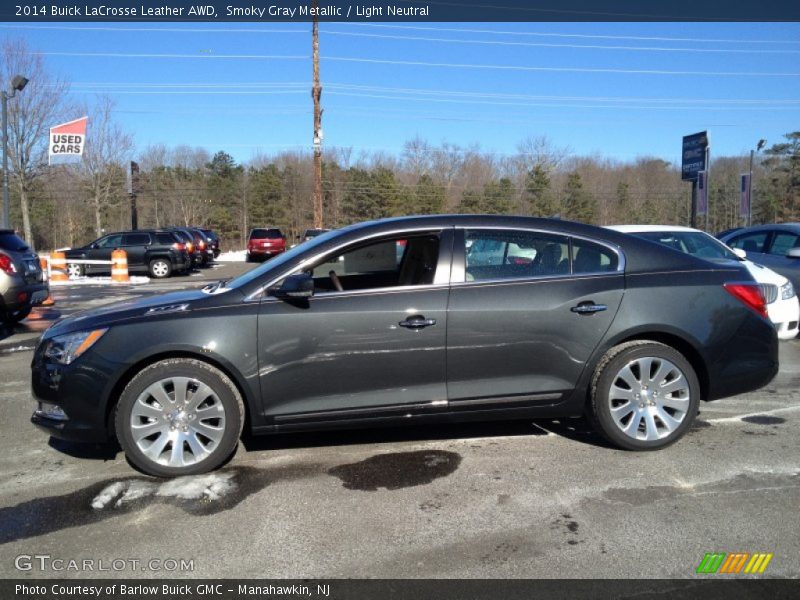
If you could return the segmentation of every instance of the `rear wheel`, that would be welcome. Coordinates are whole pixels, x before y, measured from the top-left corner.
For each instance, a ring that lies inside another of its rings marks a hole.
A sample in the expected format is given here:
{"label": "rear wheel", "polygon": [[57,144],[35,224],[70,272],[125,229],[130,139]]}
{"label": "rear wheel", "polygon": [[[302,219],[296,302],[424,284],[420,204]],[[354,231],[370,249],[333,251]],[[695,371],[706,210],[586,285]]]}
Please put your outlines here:
{"label": "rear wheel", "polygon": [[596,429],[609,441],[619,447],[631,450],[652,450],[666,447],[681,438],[692,424],[698,411],[700,396],[699,382],[693,368],[684,356],[671,347],[656,342],[639,341],[623,344],[610,350],[600,362],[593,376],[589,412]]}
{"label": "rear wheel", "polygon": [[75,278],[84,276],[85,270],[83,265],[71,263],[67,267],[67,275],[71,278]]}
{"label": "rear wheel", "polygon": [[191,359],[168,359],[147,367],[132,379],[121,395],[115,414],[115,426],[119,442],[131,463],[146,473],[161,477],[174,477],[208,472],[221,465],[235,450],[243,427],[244,409],[242,398],[232,381],[223,373],[207,363]]}
{"label": "rear wheel", "polygon": [[149,263],[149,271],[152,277],[157,278],[164,278],[169,277],[172,271],[172,266],[170,261],[163,258],[156,258]]}
{"label": "rear wheel", "polygon": [[2,320],[8,324],[16,324],[20,322],[29,316],[32,310],[31,306],[11,311],[3,311],[0,316],[2,316]]}

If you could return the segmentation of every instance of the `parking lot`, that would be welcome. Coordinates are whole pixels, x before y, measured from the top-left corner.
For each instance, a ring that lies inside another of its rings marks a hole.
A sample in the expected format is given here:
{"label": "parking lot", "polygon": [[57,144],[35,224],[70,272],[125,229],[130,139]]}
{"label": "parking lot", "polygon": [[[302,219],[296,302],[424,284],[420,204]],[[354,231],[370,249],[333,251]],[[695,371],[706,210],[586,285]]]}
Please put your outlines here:
{"label": "parking lot", "polygon": [[777,378],[763,390],[703,405],[695,427],[681,442],[661,452],[633,453],[610,449],[580,420],[545,420],[275,436],[246,441],[229,464],[214,474],[165,482],[138,475],[115,448],[50,441],[30,425],[29,363],[38,335],[55,319],[81,309],[138,296],[202,284],[203,280],[233,276],[252,265],[230,263],[201,274],[134,286],[69,286],[54,288],[55,307],[37,310],[31,319],[0,337],[0,573],[4,577],[81,577],[88,573],[35,564],[27,571],[16,557],[42,555],[65,561],[92,561],[93,568],[125,560],[120,577],[151,577],[170,560],[187,563],[170,577],[350,578],[455,578],[692,577],[705,552],[773,552],[766,574],[775,577],[800,577],[800,523],[795,515],[800,501],[800,339],[781,343],[781,369]]}

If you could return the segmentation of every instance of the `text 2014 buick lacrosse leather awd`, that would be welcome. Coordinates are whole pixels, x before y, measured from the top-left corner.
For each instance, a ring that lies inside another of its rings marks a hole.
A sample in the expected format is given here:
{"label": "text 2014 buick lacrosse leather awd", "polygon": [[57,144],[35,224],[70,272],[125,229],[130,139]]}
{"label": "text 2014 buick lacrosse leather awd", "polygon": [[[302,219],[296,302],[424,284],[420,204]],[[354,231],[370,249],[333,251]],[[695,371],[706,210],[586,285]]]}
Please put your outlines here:
{"label": "text 2014 buick lacrosse leather awd", "polygon": [[774,378],[778,368],[776,332],[767,318],[762,292],[744,268],[712,263],[626,234],[571,222],[518,217],[472,216],[403,217],[360,224],[322,234],[231,281],[87,311],[58,322],[43,334],[32,361],[32,385],[38,406],[31,420],[53,436],[78,441],[102,441],[115,435],[133,465],[152,475],[173,476],[204,472],[219,466],[233,453],[244,427],[256,433],[407,423],[589,415],[596,428],[617,447],[634,450],[659,449],[680,439],[695,418],[700,400],[713,400],[759,388]]}

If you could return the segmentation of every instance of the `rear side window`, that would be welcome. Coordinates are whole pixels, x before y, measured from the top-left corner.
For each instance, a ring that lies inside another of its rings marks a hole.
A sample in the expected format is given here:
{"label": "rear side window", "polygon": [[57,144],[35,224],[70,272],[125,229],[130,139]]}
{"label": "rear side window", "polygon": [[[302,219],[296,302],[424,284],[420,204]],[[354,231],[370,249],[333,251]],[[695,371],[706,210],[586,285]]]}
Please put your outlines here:
{"label": "rear side window", "polygon": [[754,252],[761,253],[765,252],[765,246],[768,235],[768,232],[757,232],[738,236],[732,239],[728,244],[731,247],[744,250],[746,252]]}
{"label": "rear side window", "polygon": [[160,233],[156,233],[156,240],[158,244],[163,245],[171,245],[174,243],[179,242],[182,240],[177,236],[167,232],[162,232]]}
{"label": "rear side window", "polygon": [[769,254],[784,256],[788,253],[789,250],[798,246],[798,242],[799,236],[786,232],[776,233],[773,239],[771,246],[769,250]]}
{"label": "rear side window", "polygon": [[283,237],[282,233],[279,229],[271,228],[269,229],[256,229],[252,230],[250,235],[250,239],[279,239]]}
{"label": "rear side window", "polygon": [[535,232],[502,230],[465,230],[466,280],[471,281],[533,277],[566,274],[570,273],[569,256],[569,242],[568,237]]}
{"label": "rear side window", "polygon": [[616,271],[618,267],[619,261],[617,254],[608,248],[599,244],[580,239],[573,239],[572,250],[573,274],[592,273],[601,273],[605,272]]}
{"label": "rear side window", "polygon": [[14,251],[19,252],[28,250],[28,245],[18,236],[14,233],[9,232],[0,233],[0,249],[10,251]]}
{"label": "rear side window", "polygon": [[140,246],[149,245],[151,242],[149,234],[145,233],[132,233],[128,234],[125,234],[123,238],[123,246]]}

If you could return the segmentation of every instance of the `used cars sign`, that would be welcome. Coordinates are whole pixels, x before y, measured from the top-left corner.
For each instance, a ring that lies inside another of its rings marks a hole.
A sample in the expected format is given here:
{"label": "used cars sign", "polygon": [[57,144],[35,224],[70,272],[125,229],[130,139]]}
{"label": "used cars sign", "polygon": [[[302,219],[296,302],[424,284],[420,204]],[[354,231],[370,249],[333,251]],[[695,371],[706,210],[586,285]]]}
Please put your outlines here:
{"label": "used cars sign", "polygon": [[58,156],[82,156],[85,142],[88,117],[83,117],[51,128],[50,130],[49,157]]}
{"label": "used cars sign", "polygon": [[701,132],[683,137],[682,152],[682,180],[689,180],[694,181],[698,179],[698,172],[706,170],[706,161],[708,142],[707,131]]}

